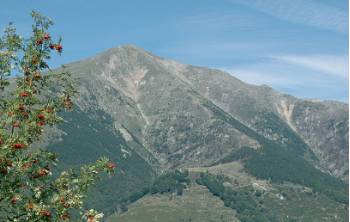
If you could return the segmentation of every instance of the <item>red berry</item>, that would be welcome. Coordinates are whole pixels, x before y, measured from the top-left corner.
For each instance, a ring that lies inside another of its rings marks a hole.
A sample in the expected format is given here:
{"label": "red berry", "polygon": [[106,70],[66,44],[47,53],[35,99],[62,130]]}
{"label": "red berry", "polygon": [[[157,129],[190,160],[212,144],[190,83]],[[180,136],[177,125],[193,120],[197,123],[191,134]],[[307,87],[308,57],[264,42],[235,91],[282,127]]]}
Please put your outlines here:
{"label": "red berry", "polygon": [[46,40],[49,40],[51,38],[50,35],[51,34],[46,33],[43,38]]}
{"label": "red berry", "polygon": [[17,200],[18,200],[17,197],[12,197],[11,202],[12,204],[16,204]]}
{"label": "red berry", "polygon": [[57,45],[56,43],[55,48],[59,53],[61,53],[63,48],[62,45],[58,44]]}
{"label": "red berry", "polygon": [[25,91],[21,92],[20,92],[19,96],[22,97],[28,97],[29,95],[29,93]]}
{"label": "red berry", "polygon": [[45,115],[41,113],[37,115],[37,118],[42,120],[45,119]]}
{"label": "red berry", "polygon": [[43,40],[42,39],[38,39],[36,42],[37,45],[39,45],[43,44]]}
{"label": "red berry", "polygon": [[54,44],[50,44],[49,47],[50,49],[54,49],[55,47],[55,45]]}
{"label": "red berry", "polygon": [[117,166],[117,164],[112,162],[108,162],[110,163],[107,163],[107,168],[111,170],[115,169]]}
{"label": "red berry", "polygon": [[25,145],[21,143],[15,143],[14,145],[13,143],[13,148],[16,149],[20,149],[25,148]]}
{"label": "red berry", "polygon": [[36,124],[39,126],[44,126],[45,124],[45,122],[41,121]]}
{"label": "red berry", "polygon": [[48,174],[50,172],[48,170],[43,168],[44,169],[39,169],[38,172],[38,176],[42,177]]}
{"label": "red berry", "polygon": [[40,215],[44,217],[51,217],[51,212],[47,210],[44,210],[40,212]]}

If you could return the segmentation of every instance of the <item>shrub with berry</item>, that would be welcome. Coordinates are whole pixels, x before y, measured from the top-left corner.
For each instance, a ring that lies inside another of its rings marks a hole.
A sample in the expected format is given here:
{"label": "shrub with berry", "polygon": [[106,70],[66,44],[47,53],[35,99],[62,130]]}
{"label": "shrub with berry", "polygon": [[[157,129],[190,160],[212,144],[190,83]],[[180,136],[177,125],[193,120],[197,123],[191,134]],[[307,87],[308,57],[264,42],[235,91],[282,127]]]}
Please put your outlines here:
{"label": "shrub with berry", "polygon": [[56,42],[48,32],[49,27],[53,24],[51,20],[33,11],[31,15],[34,21],[31,37],[25,39],[18,35],[15,28],[11,24],[5,29],[4,34],[0,39],[0,221],[81,221],[96,222],[100,221],[103,215],[92,209],[84,209],[83,201],[88,189],[98,177],[99,173],[103,172],[112,173],[116,167],[116,163],[112,163],[106,158],[101,158],[95,163],[83,166],[79,169],[73,169],[62,172],[56,177],[51,176],[57,163],[57,155],[39,147],[34,147],[35,143],[39,141],[47,128],[63,121],[59,114],[63,111],[69,110],[73,107],[72,98],[76,92],[69,73],[65,72],[58,73],[51,71],[47,63],[50,58],[51,53],[55,52],[61,54],[63,50],[60,39]]}

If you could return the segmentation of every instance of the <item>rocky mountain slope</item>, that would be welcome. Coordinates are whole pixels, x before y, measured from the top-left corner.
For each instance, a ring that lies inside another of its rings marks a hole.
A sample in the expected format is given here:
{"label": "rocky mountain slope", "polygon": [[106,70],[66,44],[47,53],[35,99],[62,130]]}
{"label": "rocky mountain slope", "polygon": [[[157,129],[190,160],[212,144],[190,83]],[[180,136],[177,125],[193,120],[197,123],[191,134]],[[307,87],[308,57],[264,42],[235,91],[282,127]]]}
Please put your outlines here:
{"label": "rocky mountain slope", "polygon": [[65,166],[73,166],[82,162],[91,161],[100,155],[110,156],[120,164],[120,170],[115,178],[111,178],[109,183],[100,184],[93,193],[93,204],[108,212],[115,211],[121,202],[130,202],[130,195],[134,201],[145,194],[147,189],[157,175],[176,169],[207,167],[238,161],[244,166],[244,172],[256,178],[273,183],[287,182],[307,187],[341,204],[347,204],[347,190],[345,182],[348,177],[348,105],[336,102],[322,102],[303,100],[279,93],[267,86],[256,86],[245,83],[222,71],[182,64],[155,56],[134,46],[124,46],[111,49],[94,57],[67,65],[67,69],[73,74],[80,94],[76,101],[77,111],[65,114],[68,122],[53,131],[55,143],[50,143],[49,148],[60,152]]}
{"label": "rocky mountain slope", "polygon": [[[199,165],[208,164],[224,156],[233,149],[237,149],[244,146],[259,147],[258,142],[221,122],[213,116],[211,112],[201,104],[208,100],[244,124],[255,130],[267,138],[285,143],[294,143],[288,137],[291,133],[296,139],[306,143],[297,149],[310,149],[317,158],[319,166],[338,177],[347,178],[348,174],[348,108],[346,104],[335,102],[321,102],[301,100],[290,96],[281,94],[266,86],[255,86],[247,84],[222,71],[181,64],[154,56],[141,49],[131,46],[126,46],[112,49],[93,58],[69,65],[69,70],[77,76],[79,82],[80,98],[78,104],[84,111],[92,107],[98,107],[111,115],[115,122],[115,126],[125,137],[130,139],[128,132],[138,139],[156,158],[160,163],[169,167],[180,165]],[[215,151],[210,149],[215,145]]]}

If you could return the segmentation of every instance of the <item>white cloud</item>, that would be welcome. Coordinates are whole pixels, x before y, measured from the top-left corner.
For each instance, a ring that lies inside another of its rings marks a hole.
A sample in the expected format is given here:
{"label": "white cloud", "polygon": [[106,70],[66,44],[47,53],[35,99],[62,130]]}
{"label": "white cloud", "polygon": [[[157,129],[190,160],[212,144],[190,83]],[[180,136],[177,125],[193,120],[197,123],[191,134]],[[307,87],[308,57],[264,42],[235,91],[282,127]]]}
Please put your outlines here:
{"label": "white cloud", "polygon": [[345,78],[348,78],[349,69],[348,64],[348,55],[341,56],[337,55],[306,55],[308,56],[302,55],[286,55],[282,55],[270,56],[274,59],[291,64],[300,66],[327,74]]}
{"label": "white cloud", "polygon": [[290,94],[298,97],[307,98],[329,99],[336,100],[347,101],[348,95],[348,78],[346,70],[348,70],[347,65],[347,56],[323,55],[314,55],[310,56],[300,55],[281,55],[269,57],[262,62],[252,62],[247,64],[231,66],[232,67],[221,67],[221,69],[230,73],[234,76],[248,83],[258,85],[266,84],[282,92]]}
{"label": "white cloud", "polygon": [[221,70],[223,70],[231,74],[235,77],[245,82],[256,85],[261,85],[266,84],[272,86],[293,85],[298,85],[302,84],[302,82],[295,79],[287,76],[283,76],[279,73],[277,73],[271,70],[259,70],[252,67],[251,68],[253,69],[245,69],[225,68],[221,68]]}
{"label": "white cloud", "polygon": [[346,33],[348,32],[348,19],[347,12],[321,3],[316,1],[308,0],[231,0],[232,2],[242,4],[278,18],[297,23],[335,31],[337,32]]}
{"label": "white cloud", "polygon": [[229,42],[221,41],[223,42],[205,41],[199,40],[196,42],[192,42],[188,43],[180,44],[170,47],[165,47],[160,50],[163,54],[164,52],[177,53],[181,53],[193,56],[199,56],[197,55],[205,56],[209,58],[215,59],[223,57],[227,58],[227,56],[234,55],[236,54],[254,56],[258,52],[264,52],[269,50],[273,45],[269,43],[262,44],[257,42],[257,43],[246,42],[242,41],[233,42]]}

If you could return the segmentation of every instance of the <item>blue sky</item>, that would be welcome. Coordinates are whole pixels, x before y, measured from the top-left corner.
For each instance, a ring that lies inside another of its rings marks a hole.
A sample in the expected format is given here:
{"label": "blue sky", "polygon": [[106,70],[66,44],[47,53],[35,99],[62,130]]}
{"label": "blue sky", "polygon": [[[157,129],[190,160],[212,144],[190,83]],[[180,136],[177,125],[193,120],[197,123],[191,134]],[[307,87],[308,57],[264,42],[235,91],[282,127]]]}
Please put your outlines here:
{"label": "blue sky", "polygon": [[267,84],[280,91],[299,97],[348,101],[348,0],[215,0],[151,0],[147,1],[135,0],[44,0],[28,1],[1,0],[0,13],[0,28],[3,29],[9,21],[14,22],[20,32],[29,34],[31,22],[29,14],[32,8],[52,18],[55,23],[52,32],[63,36],[64,54],[60,57],[56,56],[52,65],[57,66],[94,55],[109,48],[124,44],[132,44],[143,48],[157,55],[173,59],[185,63],[222,69],[247,82],[255,84]]}

